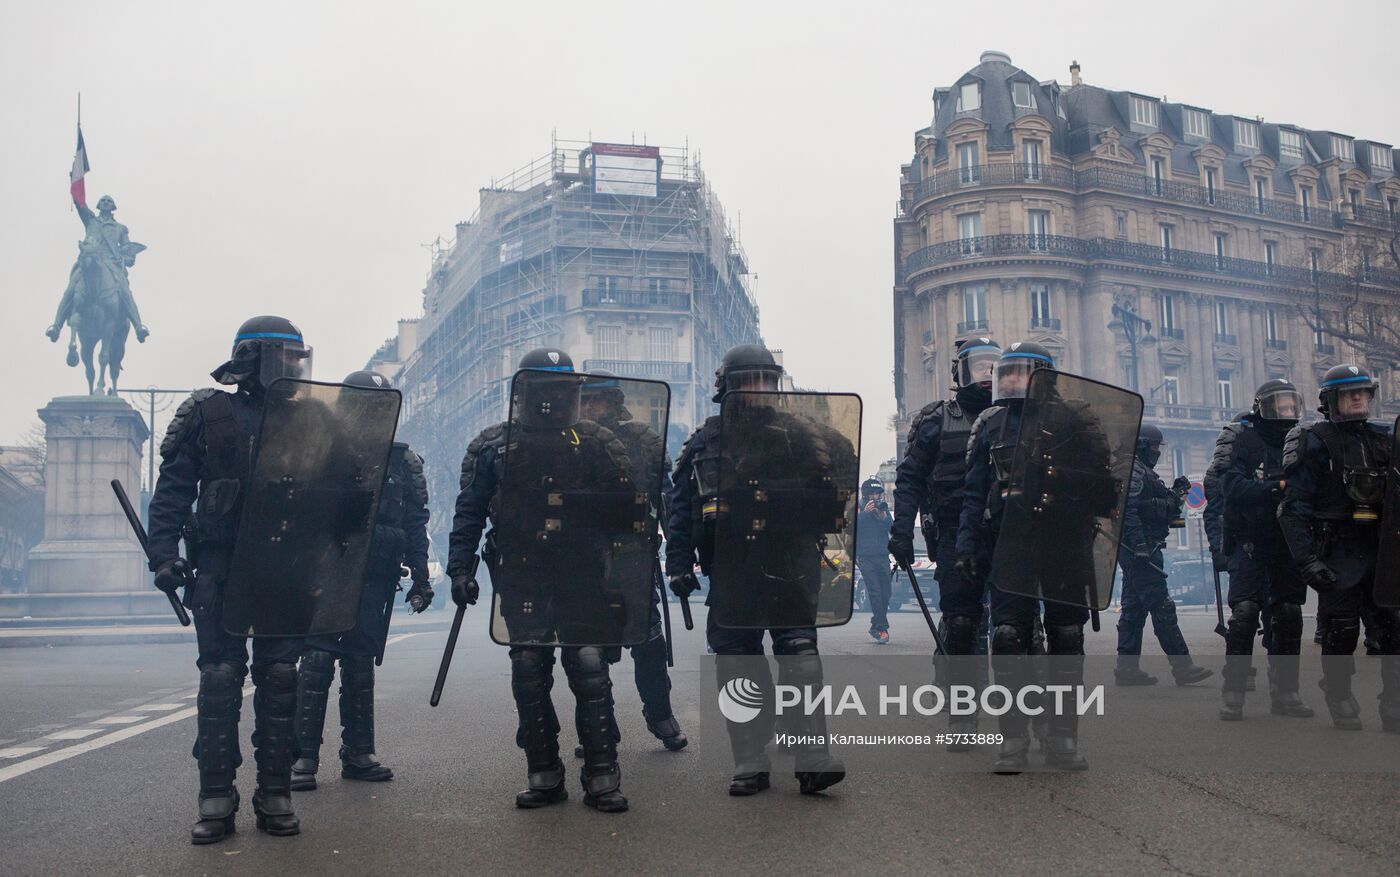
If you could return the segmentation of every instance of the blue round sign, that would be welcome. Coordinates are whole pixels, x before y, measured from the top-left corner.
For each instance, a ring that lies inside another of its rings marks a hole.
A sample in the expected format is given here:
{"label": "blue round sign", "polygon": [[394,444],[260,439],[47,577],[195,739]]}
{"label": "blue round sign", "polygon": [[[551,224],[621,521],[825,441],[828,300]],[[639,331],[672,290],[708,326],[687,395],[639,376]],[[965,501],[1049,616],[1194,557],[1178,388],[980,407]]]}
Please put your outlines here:
{"label": "blue round sign", "polygon": [[1185,503],[1190,510],[1199,510],[1204,508],[1207,501],[1203,484],[1197,481],[1193,481],[1190,488],[1185,497]]}

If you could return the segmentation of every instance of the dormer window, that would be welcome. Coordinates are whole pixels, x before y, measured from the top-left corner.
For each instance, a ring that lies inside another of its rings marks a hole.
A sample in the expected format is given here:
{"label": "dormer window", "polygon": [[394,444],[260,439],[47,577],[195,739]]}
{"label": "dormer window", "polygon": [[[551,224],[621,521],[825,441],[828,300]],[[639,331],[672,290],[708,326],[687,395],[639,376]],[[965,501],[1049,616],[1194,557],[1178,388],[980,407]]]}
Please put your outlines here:
{"label": "dormer window", "polygon": [[1280,131],[1280,156],[1286,158],[1304,159],[1303,135],[1299,132],[1284,129]]}
{"label": "dormer window", "polygon": [[1378,144],[1370,144],[1370,161],[1373,177],[1392,176],[1394,172],[1390,147]]}
{"label": "dormer window", "polygon": [[1134,96],[1131,98],[1132,114],[1132,123],[1154,128],[1158,127],[1158,107],[1156,101]]}
{"label": "dormer window", "polygon": [[970,82],[959,86],[959,93],[957,111],[962,112],[974,111],[980,109],[980,83]]}
{"label": "dormer window", "polygon": [[1258,150],[1258,127],[1256,123],[1237,119],[1234,124],[1236,147],[1254,150]]}
{"label": "dormer window", "polygon": [[1209,116],[1206,112],[1187,108],[1184,112],[1184,128],[1186,136],[1209,139],[1210,135]]}
{"label": "dormer window", "polygon": [[1351,139],[1340,135],[1331,135],[1331,141],[1332,153],[1333,157],[1349,162],[1354,161],[1353,144]]}
{"label": "dormer window", "polygon": [[1024,82],[1013,82],[1013,101],[1016,108],[1033,108],[1036,106],[1030,83]]}

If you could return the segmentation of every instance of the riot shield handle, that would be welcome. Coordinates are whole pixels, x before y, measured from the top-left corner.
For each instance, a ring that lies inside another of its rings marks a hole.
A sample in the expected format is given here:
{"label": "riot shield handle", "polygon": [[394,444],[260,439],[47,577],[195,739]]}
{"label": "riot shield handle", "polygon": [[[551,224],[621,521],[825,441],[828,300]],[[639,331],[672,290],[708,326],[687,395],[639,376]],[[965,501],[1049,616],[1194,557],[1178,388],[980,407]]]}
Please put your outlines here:
{"label": "riot shield handle", "polygon": [[[464,617],[466,605],[458,605],[456,610],[429,703],[431,707],[436,708],[439,704]],[[480,561],[479,556],[473,554],[471,558],[467,576],[474,578]]]}
{"label": "riot shield handle", "polygon": [[946,655],[947,651],[942,638],[933,619],[912,567],[902,564],[898,567],[903,569],[907,575],[924,617],[936,644],[937,652]]}
{"label": "riot shield handle", "polygon": [[[133,531],[148,561],[152,560],[149,553],[148,536],[139,517],[131,503],[122,483],[119,479],[112,479],[111,486],[127,520]],[[180,624],[187,627],[192,623],[188,613],[174,593],[165,592]]]}

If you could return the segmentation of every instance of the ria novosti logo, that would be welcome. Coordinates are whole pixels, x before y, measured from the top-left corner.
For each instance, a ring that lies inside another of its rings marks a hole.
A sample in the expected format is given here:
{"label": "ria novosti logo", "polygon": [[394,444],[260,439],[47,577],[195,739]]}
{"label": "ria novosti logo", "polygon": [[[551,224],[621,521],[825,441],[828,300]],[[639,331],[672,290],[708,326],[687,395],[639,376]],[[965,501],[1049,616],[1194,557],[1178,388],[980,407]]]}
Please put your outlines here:
{"label": "ria novosti logo", "polygon": [[761,712],[763,705],[762,691],[759,685],[748,678],[737,677],[725,683],[721,688],[718,695],[718,706],[722,715],[731,723],[741,724],[749,722],[756,718]]}

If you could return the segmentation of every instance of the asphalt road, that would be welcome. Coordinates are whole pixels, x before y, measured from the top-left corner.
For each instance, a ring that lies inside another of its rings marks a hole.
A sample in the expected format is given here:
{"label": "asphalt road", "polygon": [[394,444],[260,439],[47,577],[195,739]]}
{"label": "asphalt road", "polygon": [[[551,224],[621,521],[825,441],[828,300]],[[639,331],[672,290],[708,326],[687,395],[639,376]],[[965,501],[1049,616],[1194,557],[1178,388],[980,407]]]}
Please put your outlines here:
{"label": "asphalt road", "polygon": [[[615,671],[624,789],[633,804],[628,814],[604,815],[585,809],[572,764],[569,803],[541,811],[518,811],[511,802],[524,780],[523,761],[516,747],[506,651],[485,640],[482,612],[468,621],[441,707],[430,710],[426,699],[446,635],[441,625],[400,627],[378,679],[379,754],[398,774],[391,784],[355,784],[338,779],[331,743],[320,790],[294,796],[304,834],[272,839],[252,826],[251,704],[245,710],[244,804],[235,838],[216,846],[192,847],[187,834],[195,809],[193,646],[185,644],[3,649],[0,657],[0,875],[156,874],[722,873],[1195,874],[1395,874],[1400,857],[1400,784],[1390,775],[1327,775],[1293,772],[1206,775],[1155,770],[999,777],[981,774],[854,775],[822,797],[799,797],[792,777],[777,776],[773,790],[750,800],[726,796],[727,777],[706,767],[698,748],[727,742],[693,739],[689,751],[668,754],[645,732],[627,658]],[[698,730],[698,660],[705,648],[699,631],[679,633],[673,693],[681,722]],[[893,615],[891,651],[928,652],[928,637],[919,614]],[[826,653],[868,653],[875,650],[860,621],[821,634]],[[1211,615],[1183,615],[1193,648],[1219,653]],[[1090,651],[1111,651],[1114,616],[1108,613]],[[565,724],[572,711],[560,670],[555,700]],[[1202,688],[1203,703],[1217,698],[1215,687]]]}

